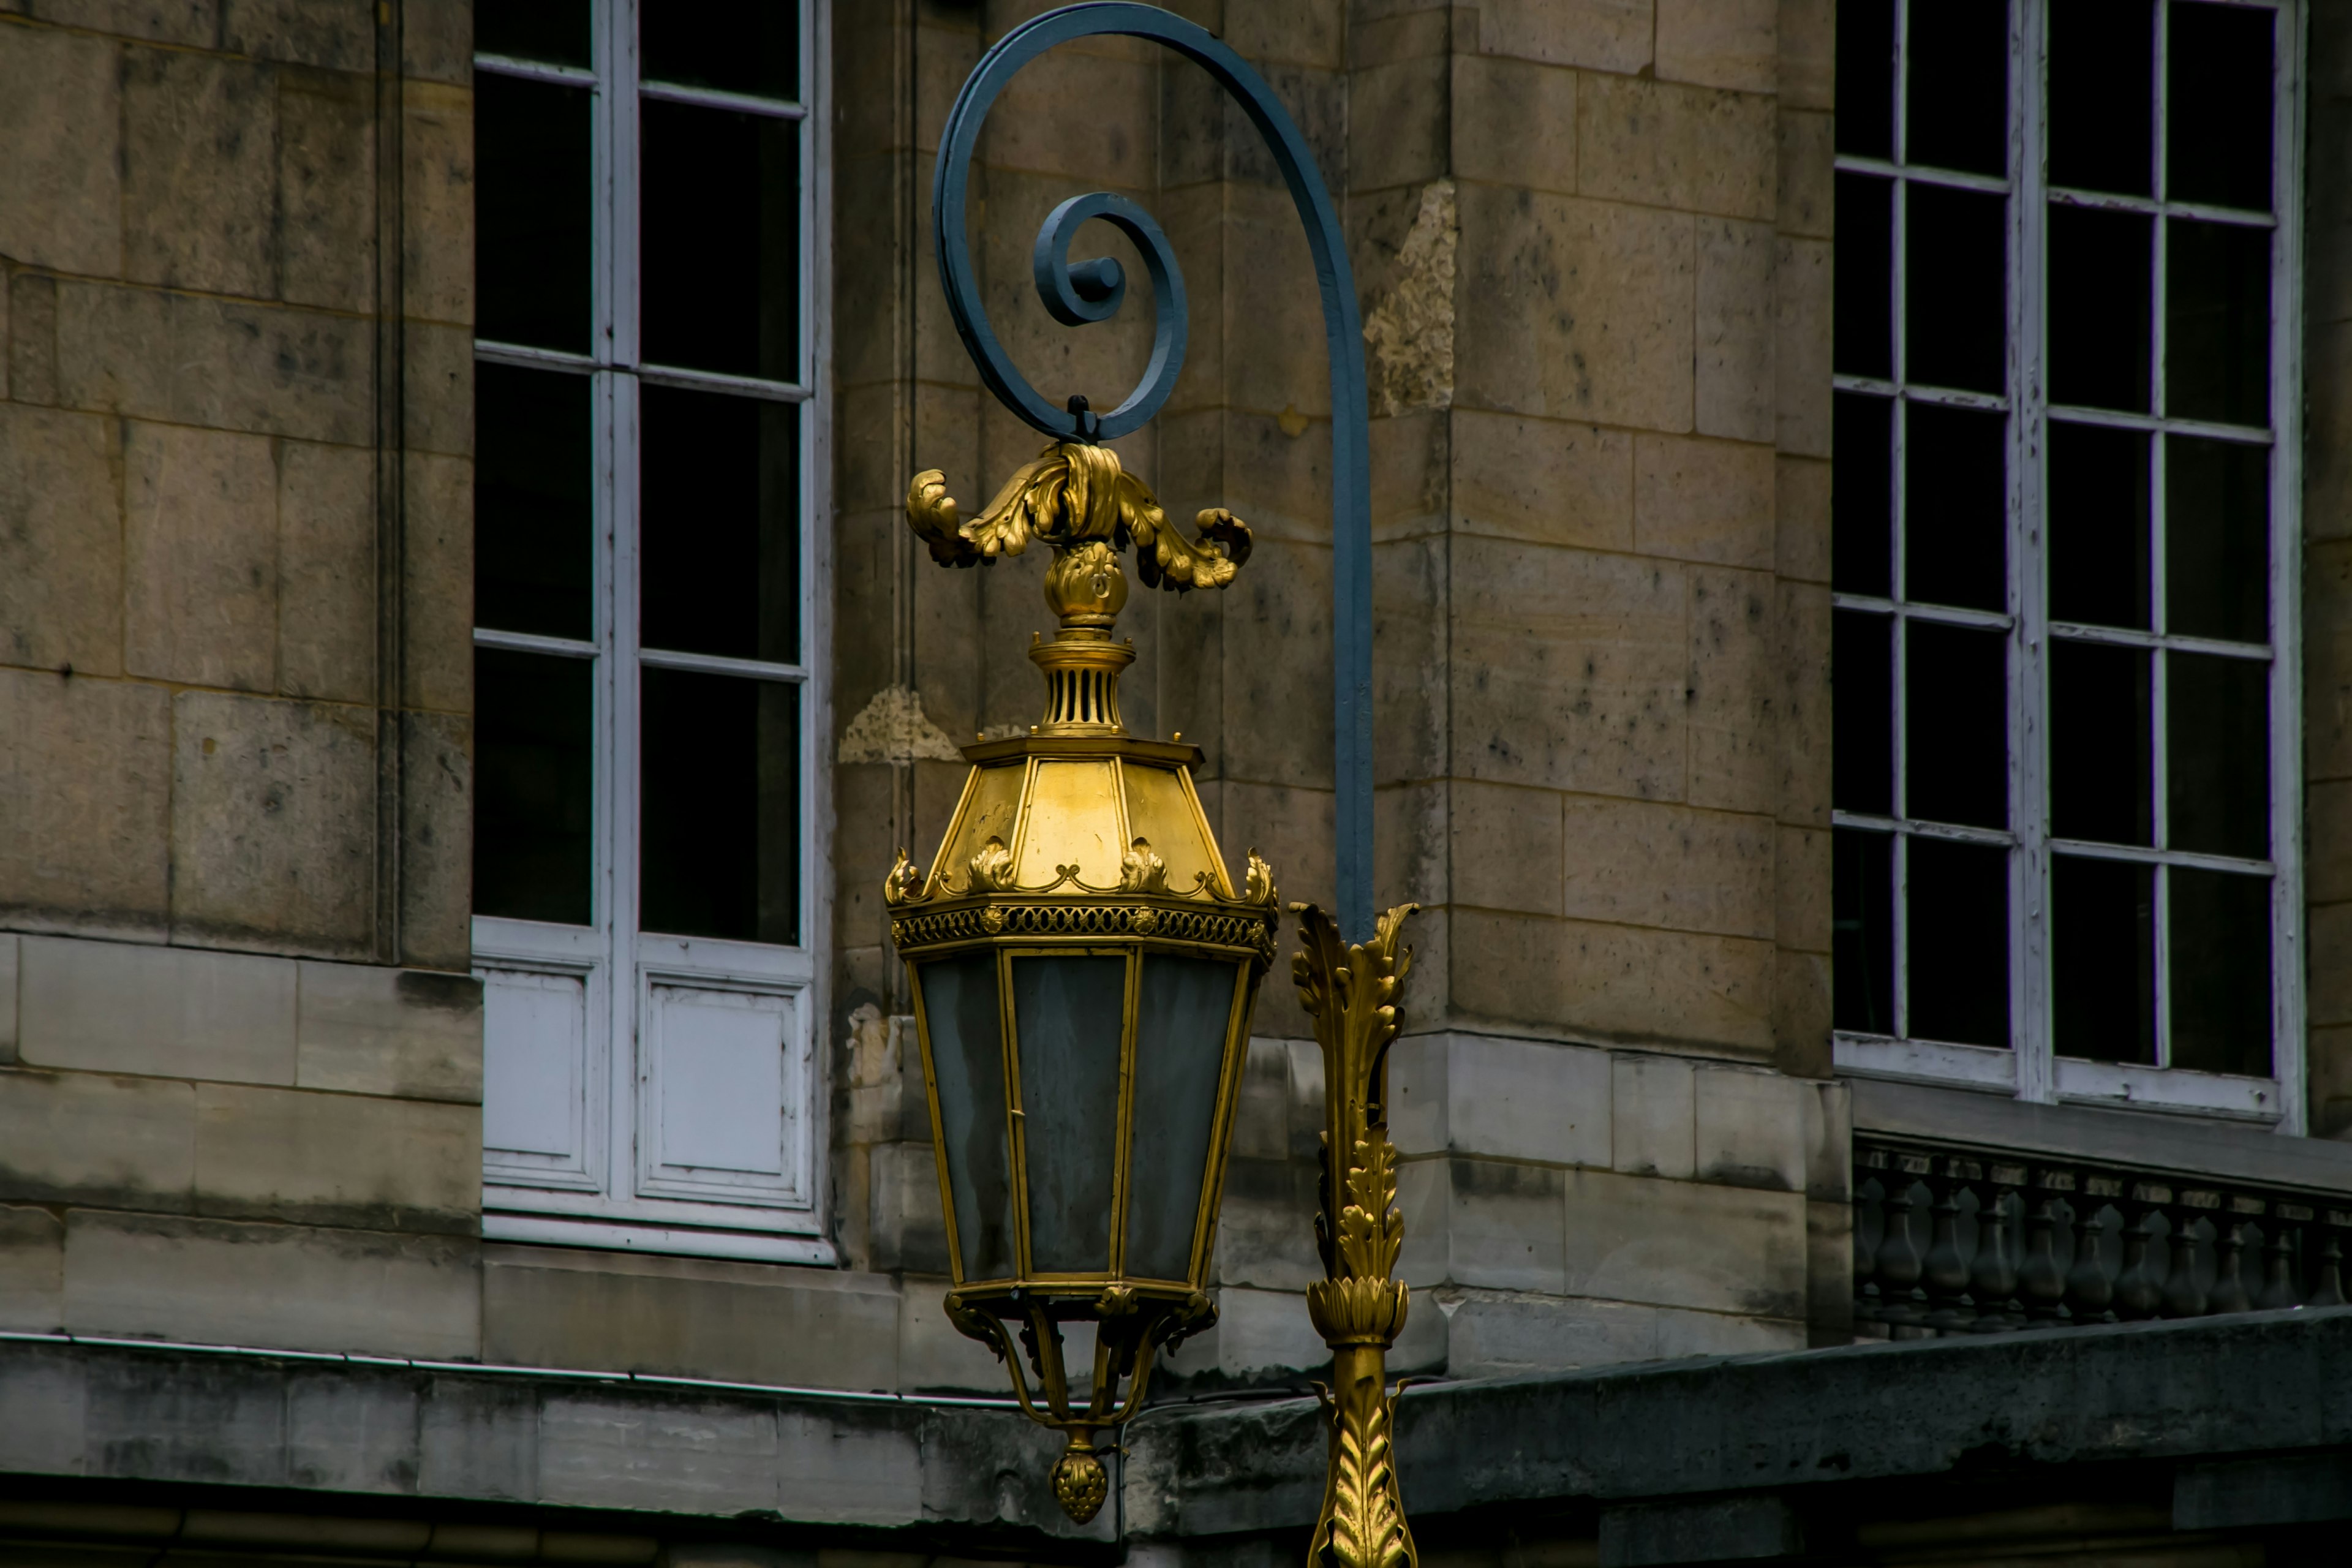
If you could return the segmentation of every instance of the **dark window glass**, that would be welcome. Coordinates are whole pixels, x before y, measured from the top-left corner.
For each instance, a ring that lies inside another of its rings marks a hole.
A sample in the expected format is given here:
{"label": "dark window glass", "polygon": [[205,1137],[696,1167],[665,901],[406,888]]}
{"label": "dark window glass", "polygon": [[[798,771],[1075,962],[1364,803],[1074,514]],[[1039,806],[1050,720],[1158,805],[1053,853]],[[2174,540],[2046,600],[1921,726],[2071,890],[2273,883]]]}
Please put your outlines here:
{"label": "dark window glass", "polygon": [[1834,286],[1832,360],[1837,373],[1885,379],[1893,376],[1892,330],[1892,181],[1863,174],[1841,172],[1835,175],[1840,266]]}
{"label": "dark window glass", "polygon": [[473,906],[477,913],[584,926],[591,922],[592,742],[594,662],[480,648],[475,654]]}
{"label": "dark window glass", "polygon": [[1902,0],[1838,0],[1835,11],[1835,68],[1839,103],[1835,122],[1836,152],[1868,157],[1891,158],[1895,89],[1895,7]]}
{"label": "dark window glass", "polygon": [[798,405],[647,385],[642,395],[641,639],[645,647],[785,663],[799,658]]}
{"label": "dark window glass", "polygon": [[1991,1047],[2009,1047],[2009,916],[2007,853],[2003,848],[1914,837],[1907,841],[1906,970],[1908,980],[1907,1033],[1911,1037]]}
{"label": "dark window glass", "polygon": [[2141,846],[2153,845],[2151,742],[2150,654],[2145,650],[2059,639],[2049,645],[2052,832],[2060,837]]}
{"label": "dark window glass", "polygon": [[1906,697],[1906,815],[1913,818],[1995,828],[2007,826],[2005,636],[2001,632],[1910,622]]}
{"label": "dark window glass", "polygon": [[1834,588],[1840,592],[1885,596],[1891,593],[1891,504],[1892,497],[1891,401],[1879,397],[1843,392],[1833,394],[1832,540]]}
{"label": "dark window glass", "polygon": [[476,365],[475,624],[486,627],[586,640],[594,638],[591,390],[590,378],[481,363]]}
{"label": "dark window glass", "polygon": [[1912,184],[1906,189],[1906,380],[1910,383],[1998,394],[2003,392],[2006,354],[2004,198],[1998,195]]}
{"label": "dark window glass", "polygon": [[2168,95],[2168,195],[2174,200],[2267,211],[2272,206],[2273,51],[2273,14],[2265,10],[2204,4],[2172,4],[2169,8]]}
{"label": "dark window glass", "polygon": [[1010,959],[1022,1110],[1025,1183],[1033,1268],[1042,1272],[1103,1272],[1109,1264],[1127,962],[1123,957],[1071,954]]}
{"label": "dark window glass", "polygon": [[2250,642],[2264,642],[2268,637],[2269,450],[2257,446],[2174,436],[2167,437],[2166,526],[2168,630],[2178,634]]}
{"label": "dark window glass", "polygon": [[692,5],[656,4],[642,8],[639,24],[644,78],[648,80],[686,84],[783,100],[799,98],[799,19],[796,6],[782,0],[698,0]]}
{"label": "dark window glass", "polygon": [[2257,859],[2269,857],[2268,665],[2265,661],[2174,652],[2167,656],[2169,847]]}
{"label": "dark window glass", "polygon": [[2054,1047],[2058,1055],[2095,1060],[2154,1065],[2156,1057],[2153,910],[2155,871],[2149,866],[2061,855],[2053,863],[2052,978]]}
{"label": "dark window glass", "polygon": [[1833,829],[1833,925],[1834,1026],[1838,1030],[1890,1036],[1895,1030],[1892,970],[1893,889],[1890,836],[1853,829]]}
{"label": "dark window glass", "polygon": [[2064,0],[2049,10],[2047,167],[2050,182],[2058,186],[2138,195],[2152,195],[2152,169],[2154,7],[2150,0]]}
{"label": "dark window glass", "polygon": [[966,1280],[1006,1278],[1017,1274],[1003,1036],[996,956],[984,951],[927,963],[919,968],[921,998],[940,1117],[941,1155],[950,1190],[962,1275]]}
{"label": "dark window glass", "polygon": [[789,381],[799,379],[799,127],[791,121],[647,100],[643,106],[643,352],[646,362]]}
{"label": "dark window glass", "polygon": [[1998,176],[2007,172],[2008,16],[2004,5],[1948,0],[1911,0],[1907,44],[1907,112],[1904,161]]}
{"label": "dark window glass", "polygon": [[2146,216],[2052,205],[2049,209],[2049,384],[2053,403],[2145,412],[2149,408],[2152,327],[2151,299],[2153,219]]}
{"label": "dark window glass", "polygon": [[1235,964],[1152,951],[1144,955],[1139,981],[1131,1123],[1132,1136],[1125,1261],[1128,1274],[1168,1279],[1188,1279],[1200,1202],[1207,1174],[1214,1113],[1237,978]]}
{"label": "dark window glass", "polygon": [[1834,611],[1832,623],[1833,802],[1838,809],[1873,815],[1891,815],[1893,808],[1892,674],[1891,618],[1862,612]]}
{"label": "dark window glass", "polygon": [[642,670],[640,930],[787,944],[798,941],[801,814],[799,797],[799,693],[796,686],[647,667]]}
{"label": "dark window glass", "polygon": [[2269,420],[2270,230],[2176,219],[2168,222],[2168,265],[2167,313],[2166,412],[2175,416],[2260,426]]}
{"label": "dark window glass", "polygon": [[478,0],[474,10],[474,47],[478,53],[587,68],[591,63],[590,7],[586,0]]}
{"label": "dark window glass", "polygon": [[2053,421],[2048,427],[2048,576],[2051,616],[2055,620],[2145,630],[2150,626],[2149,438],[2145,433]]}
{"label": "dark window glass", "polygon": [[477,333],[481,339],[588,353],[592,328],[590,91],[483,73],[476,78],[475,106]]}
{"label": "dark window glass", "polygon": [[2268,878],[2176,868],[2168,869],[2172,1066],[2198,1070],[2260,1077],[2271,1076],[2271,883]]}
{"label": "dark window glass", "polygon": [[1905,597],[1909,600],[2000,612],[2006,605],[2005,550],[2007,533],[2003,415],[1912,402],[1905,407]]}

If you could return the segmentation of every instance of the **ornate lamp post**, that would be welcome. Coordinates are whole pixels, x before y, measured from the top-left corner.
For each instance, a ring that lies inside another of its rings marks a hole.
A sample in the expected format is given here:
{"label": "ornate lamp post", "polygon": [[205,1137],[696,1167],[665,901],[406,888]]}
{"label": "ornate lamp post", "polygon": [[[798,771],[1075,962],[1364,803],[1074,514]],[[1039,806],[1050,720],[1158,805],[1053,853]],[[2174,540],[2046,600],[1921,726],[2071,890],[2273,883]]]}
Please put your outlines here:
{"label": "ornate lamp post", "polygon": [[[972,772],[941,847],[926,872],[901,853],[886,886],[894,941],[908,966],[950,1238],[950,1320],[1006,1360],[1023,1409],[1068,1439],[1052,1482],[1073,1520],[1091,1520],[1108,1489],[1094,1439],[1135,1414],[1156,1354],[1215,1321],[1206,1289],[1240,1067],[1257,988],[1275,953],[1277,903],[1270,868],[1253,852],[1237,891],[1192,788],[1197,748],[1128,736],[1119,718],[1118,678],[1136,654],[1111,631],[1129,592],[1118,553],[1131,545],[1147,587],[1223,588],[1248,559],[1249,530],[1224,510],[1200,512],[1189,538],[1101,442],[1140,427],[1170,395],[1184,356],[1185,310],[1181,268],[1150,214],[1108,192],[1073,197],[1049,215],[1034,248],[1034,281],[1051,314],[1069,326],[1109,319],[1123,302],[1126,279],[1115,259],[1066,260],[1072,232],[1088,217],[1112,222],[1142,252],[1155,298],[1155,348],[1142,384],[1108,414],[1041,396],[1003,353],[982,308],[966,238],[965,180],[982,119],[1010,77],[1050,47],[1102,33],[1151,38],[1198,63],[1239,103],[1269,145],[1306,226],[1330,344],[1334,461],[1335,752],[1339,915],[1302,904],[1294,975],[1324,1054],[1328,1100],[1317,1237],[1328,1277],[1308,1289],[1309,1316],[1334,1352],[1328,1476],[1309,1562],[1349,1568],[1403,1568],[1416,1561],[1392,1463],[1385,1355],[1404,1323],[1409,1293],[1391,1276],[1402,1238],[1387,1121],[1386,1059],[1409,956],[1398,944],[1408,905],[1370,918],[1369,441],[1360,326],[1338,217],[1303,138],[1257,72],[1202,27],[1149,5],[1106,0],[1047,13],[1012,31],[982,58],[950,114],[934,185],[934,232],[950,311],[988,387],[1050,443],[968,520],[935,469],[914,476],[908,521],[943,566],[987,565],[1037,541],[1054,551],[1044,590],[1060,629],[1030,651],[1047,684],[1045,715],[1028,736],[965,747]],[[1082,1387],[1066,1359],[1066,1325],[1094,1328],[1093,1363]]]}

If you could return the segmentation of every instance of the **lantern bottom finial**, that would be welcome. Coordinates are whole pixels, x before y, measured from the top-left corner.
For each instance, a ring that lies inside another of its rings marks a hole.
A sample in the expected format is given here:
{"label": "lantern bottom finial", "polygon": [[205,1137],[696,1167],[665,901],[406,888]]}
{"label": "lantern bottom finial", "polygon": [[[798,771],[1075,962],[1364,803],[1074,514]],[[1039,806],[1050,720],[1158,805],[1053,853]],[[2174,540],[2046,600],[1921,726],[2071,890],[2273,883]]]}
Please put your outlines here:
{"label": "lantern bottom finial", "polygon": [[1062,1509],[1073,1521],[1082,1525],[1092,1521],[1108,1497],[1108,1479],[1085,1432],[1071,1432],[1066,1450],[1054,1468],[1051,1478],[1052,1489]]}

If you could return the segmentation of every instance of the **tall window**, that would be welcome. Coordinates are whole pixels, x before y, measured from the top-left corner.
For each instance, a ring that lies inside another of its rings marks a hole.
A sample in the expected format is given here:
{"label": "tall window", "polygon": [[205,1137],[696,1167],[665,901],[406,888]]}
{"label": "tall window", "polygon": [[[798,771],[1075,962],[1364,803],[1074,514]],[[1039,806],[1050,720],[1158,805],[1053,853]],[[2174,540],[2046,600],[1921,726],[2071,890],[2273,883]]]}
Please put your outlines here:
{"label": "tall window", "polygon": [[1961,1083],[2020,1096],[2154,1104],[2300,1125],[2295,347],[2297,7],[2286,0],[1839,0],[1834,460],[1835,1017],[1842,1069]]}
{"label": "tall window", "polygon": [[486,982],[485,1235],[757,1258],[818,1258],[811,889],[814,376],[811,298],[814,122],[806,114],[814,19],[787,0],[658,5],[630,0],[482,0],[477,13],[476,963]]}

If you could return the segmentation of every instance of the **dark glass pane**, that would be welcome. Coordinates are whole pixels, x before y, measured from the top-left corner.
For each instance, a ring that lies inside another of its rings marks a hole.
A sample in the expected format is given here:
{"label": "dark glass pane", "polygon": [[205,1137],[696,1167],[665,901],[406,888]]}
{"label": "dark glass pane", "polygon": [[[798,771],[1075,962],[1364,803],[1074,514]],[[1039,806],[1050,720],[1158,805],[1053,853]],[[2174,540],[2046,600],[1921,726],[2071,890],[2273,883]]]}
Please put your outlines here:
{"label": "dark glass pane", "polygon": [[2003,392],[2006,353],[2004,198],[1997,195],[1912,184],[1906,188],[1906,379],[1910,383],[1998,394]]}
{"label": "dark glass pane", "polygon": [[475,656],[473,907],[476,913],[578,925],[592,923],[593,751],[594,662],[479,648]]}
{"label": "dark glass pane", "polygon": [[478,53],[583,67],[591,66],[590,6],[586,0],[478,0],[474,9],[474,47]]}
{"label": "dark glass pane", "polygon": [[1905,405],[1905,597],[1911,601],[1998,611],[2006,607],[2005,548],[2007,531],[2003,415],[1912,402]]}
{"label": "dark glass pane", "polygon": [[2272,1075],[2272,1016],[2271,882],[2268,878],[2177,868],[2168,868],[2168,898],[2171,1066],[2197,1070],[2264,1077]]}
{"label": "dark glass pane", "polygon": [[2273,14],[2266,10],[2203,4],[2174,4],[2169,6],[2168,96],[2168,195],[2173,200],[2266,211],[2272,206]]}
{"label": "dark glass pane", "polygon": [[2152,1065],[2156,1063],[2154,943],[2154,868],[2146,865],[2057,856],[2053,865],[2052,978],[2054,1047],[2058,1055],[2093,1060]]}
{"label": "dark glass pane", "polygon": [[2174,436],[2167,437],[2166,530],[2168,630],[2177,634],[2249,642],[2268,640],[2269,450],[2263,447]]}
{"label": "dark glass pane", "polygon": [[800,24],[796,6],[786,0],[699,0],[694,5],[651,5],[641,9],[639,27],[644,76],[647,80],[687,84],[784,100],[798,99]]}
{"label": "dark glass pane", "polygon": [[2152,195],[2152,170],[2154,8],[2151,0],[2065,0],[2049,9],[2047,167],[2051,183],[2058,186],[2140,195]]}
{"label": "dark glass pane", "polygon": [[2007,852],[2003,848],[1914,837],[1907,841],[1906,969],[1909,1037],[1993,1047],[2009,1047],[2009,936]]}
{"label": "dark glass pane", "polygon": [[2050,643],[2051,832],[2059,837],[2140,846],[2153,845],[2150,659],[2147,650],[2060,639]]}
{"label": "dark glass pane", "polygon": [[793,685],[646,667],[642,675],[640,930],[791,945],[797,941],[800,898],[799,689]]}
{"label": "dark glass pane", "polygon": [[648,362],[795,382],[799,374],[799,131],[795,121],[648,100],[643,106],[643,356]]}
{"label": "dark glass pane", "polygon": [[2053,421],[2048,426],[2048,575],[2052,619],[2145,630],[2150,626],[2149,438],[2145,433]]}
{"label": "dark glass pane", "polygon": [[1837,0],[1835,10],[1835,74],[1838,86],[1838,110],[1835,121],[1836,152],[1884,159],[1893,156],[1892,131],[1895,99],[1895,13],[1899,0]]}
{"label": "dark glass pane", "polygon": [[927,963],[919,971],[924,1021],[940,1113],[942,1158],[951,1195],[964,1280],[1010,1278],[1017,1274],[996,960],[992,952],[982,952]]}
{"label": "dark glass pane", "polygon": [[2149,408],[2152,331],[2151,299],[2153,219],[2147,216],[2053,205],[2049,208],[2049,373],[2052,399],[2054,403],[2145,412]]}
{"label": "dark glass pane", "polygon": [[2166,411],[2173,416],[2260,426],[2269,421],[2270,230],[2174,219],[2167,224],[2168,252]]}
{"label": "dark glass pane", "polygon": [[1887,835],[1839,827],[1833,830],[1833,1025],[1838,1030],[1891,1036],[1895,1031],[1892,956],[1892,837]]}
{"label": "dark glass pane", "polygon": [[645,647],[787,663],[799,659],[799,406],[788,404],[648,386],[642,393],[641,639]]}
{"label": "dark glass pane", "polygon": [[2252,858],[2266,858],[2270,854],[2268,662],[2175,652],[2167,656],[2169,847]]}
{"label": "dark glass pane", "polygon": [[1037,1273],[1102,1272],[1108,1268],[1127,961],[1118,956],[1057,955],[1011,959],[1016,1054],[1019,1066],[1032,1267]]}
{"label": "dark glass pane", "polygon": [[1128,1200],[1125,1272],[1147,1278],[1186,1279],[1207,1163],[1237,971],[1234,963],[1150,952],[1142,958],[1132,1110],[1133,1137]]}
{"label": "dark glass pane", "polygon": [[1885,596],[1892,592],[1891,542],[1892,462],[1891,423],[1892,402],[1885,398],[1843,392],[1833,394],[1832,542],[1833,588],[1839,592]]}
{"label": "dark glass pane", "polygon": [[1892,377],[1893,181],[1843,171],[1835,175],[1839,254],[1834,286],[1832,362],[1837,373],[1885,379]]}
{"label": "dark glass pane", "polygon": [[1912,621],[1908,628],[1909,643],[1906,686],[1906,815],[1912,818],[1997,828],[2007,826],[2005,633]]}
{"label": "dark glass pane", "polygon": [[1893,810],[1892,672],[1891,618],[1860,611],[1833,612],[1832,671],[1833,708],[1833,803],[1838,809],[1872,815],[1891,815]]}
{"label": "dark glass pane", "polygon": [[2008,7],[1981,0],[1910,0],[1907,47],[1907,110],[1904,162],[2000,176],[2007,172]]}
{"label": "dark glass pane", "polygon": [[475,110],[477,334],[480,339],[587,353],[592,331],[590,91],[484,73],[476,79]]}
{"label": "dark glass pane", "polygon": [[476,367],[475,624],[480,626],[586,640],[594,638],[591,380],[587,377],[479,363]]}

